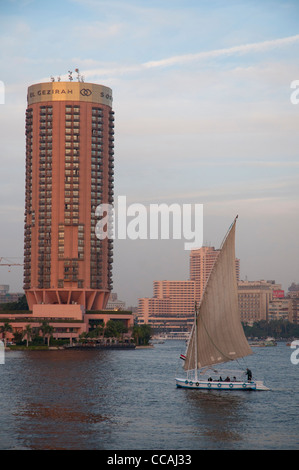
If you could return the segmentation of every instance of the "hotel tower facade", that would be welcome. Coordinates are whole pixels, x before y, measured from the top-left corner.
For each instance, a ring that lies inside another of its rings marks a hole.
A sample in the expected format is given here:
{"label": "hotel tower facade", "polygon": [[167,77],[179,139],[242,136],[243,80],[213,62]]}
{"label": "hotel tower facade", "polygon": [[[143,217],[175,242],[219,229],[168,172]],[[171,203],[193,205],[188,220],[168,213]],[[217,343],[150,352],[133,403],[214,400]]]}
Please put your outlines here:
{"label": "hotel tower facade", "polygon": [[26,167],[24,265],[24,288],[30,310],[45,312],[45,305],[50,316],[51,306],[72,305],[79,305],[85,310],[91,311],[105,308],[112,286],[113,241],[109,239],[100,240],[96,237],[95,228],[99,220],[95,214],[96,207],[102,203],[113,204],[114,170],[114,113],[112,109],[112,92],[110,88],[100,85],[78,81],[55,81],[33,85],[28,88],[26,119]]}

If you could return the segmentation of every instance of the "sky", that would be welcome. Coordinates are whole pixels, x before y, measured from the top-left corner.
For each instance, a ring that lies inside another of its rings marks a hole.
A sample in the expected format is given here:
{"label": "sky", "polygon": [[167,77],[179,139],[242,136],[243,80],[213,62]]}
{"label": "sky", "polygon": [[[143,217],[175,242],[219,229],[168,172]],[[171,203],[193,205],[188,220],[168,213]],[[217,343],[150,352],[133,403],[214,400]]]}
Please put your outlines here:
{"label": "sky", "polygon": [[[104,85],[112,88],[115,117],[115,198],[126,195],[128,204],[203,204],[203,243],[218,248],[233,219],[238,215],[236,255],[240,260],[241,279],[256,280],[276,280],[286,291],[292,282],[299,283],[299,105],[291,102],[291,83],[299,78],[299,1],[265,0],[152,0],[105,1],[97,0],[0,0],[0,81],[4,84],[5,100],[0,101],[0,212],[1,218],[0,257],[22,264],[23,255],[25,172],[25,116],[27,87],[35,83],[50,81],[51,76],[67,80],[69,70],[79,69],[85,81]],[[138,305],[138,297],[152,297],[153,280],[185,280],[189,278],[189,251],[184,249],[184,240],[126,240],[114,241],[113,290],[129,306]],[[10,292],[22,292],[23,277],[22,266],[0,266],[0,284],[10,284]]]}

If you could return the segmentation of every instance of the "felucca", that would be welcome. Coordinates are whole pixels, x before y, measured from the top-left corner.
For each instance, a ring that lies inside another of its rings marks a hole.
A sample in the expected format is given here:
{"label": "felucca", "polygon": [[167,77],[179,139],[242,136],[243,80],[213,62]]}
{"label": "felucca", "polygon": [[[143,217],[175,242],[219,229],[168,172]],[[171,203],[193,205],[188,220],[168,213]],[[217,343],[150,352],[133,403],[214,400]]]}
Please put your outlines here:
{"label": "felucca", "polygon": [[230,390],[270,390],[262,382],[253,378],[250,370],[226,371],[222,369],[216,370],[218,364],[234,361],[252,354],[252,351],[245,336],[240,319],[238,304],[237,284],[235,264],[235,232],[238,215],[231,225],[222,243],[220,251],[209,277],[200,303],[199,308],[195,308],[195,317],[185,355],[180,355],[184,362],[184,368],[187,373],[187,378],[176,378],[176,386],[191,389]]}

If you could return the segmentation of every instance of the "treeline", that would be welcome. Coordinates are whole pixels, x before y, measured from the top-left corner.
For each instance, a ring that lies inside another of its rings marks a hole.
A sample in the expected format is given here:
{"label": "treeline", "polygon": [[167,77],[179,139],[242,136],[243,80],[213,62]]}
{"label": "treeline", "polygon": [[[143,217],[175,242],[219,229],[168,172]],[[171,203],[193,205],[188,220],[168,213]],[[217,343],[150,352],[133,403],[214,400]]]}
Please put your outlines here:
{"label": "treeline", "polygon": [[266,320],[262,320],[257,322],[254,322],[252,326],[243,323],[243,327],[245,334],[248,339],[253,337],[260,338],[272,337],[276,339],[284,339],[299,338],[299,325],[283,320],[271,320],[267,322]]}
{"label": "treeline", "polygon": [[[120,342],[124,342],[126,333],[131,333],[128,339],[137,346],[142,345],[148,345],[151,337],[151,329],[150,325],[134,325],[133,327],[127,328],[122,321],[116,320],[110,320],[105,324],[100,324],[88,332],[80,334],[79,341],[84,343],[91,339],[95,339],[104,340],[104,338],[116,340]],[[13,340],[15,344],[20,346],[26,343],[26,346],[37,346],[41,344],[41,342],[48,343],[48,346],[53,345],[63,344],[68,342],[68,340],[53,340],[54,328],[50,325],[49,321],[44,321],[37,327],[32,328],[30,324],[27,324],[23,331],[13,331],[13,326],[7,320],[0,328],[0,337],[4,340],[5,346],[6,344],[7,333],[13,333]],[[74,343],[77,340],[73,339]]]}
{"label": "treeline", "polygon": [[140,325],[134,325],[130,330],[126,327],[122,321],[114,320],[110,320],[104,325],[99,325],[95,328],[84,334],[85,338],[96,338],[100,337],[107,338],[115,338],[122,339],[123,335],[131,331],[132,335],[132,340],[137,346],[142,345],[148,345],[152,334],[152,330],[150,325],[146,324]]}

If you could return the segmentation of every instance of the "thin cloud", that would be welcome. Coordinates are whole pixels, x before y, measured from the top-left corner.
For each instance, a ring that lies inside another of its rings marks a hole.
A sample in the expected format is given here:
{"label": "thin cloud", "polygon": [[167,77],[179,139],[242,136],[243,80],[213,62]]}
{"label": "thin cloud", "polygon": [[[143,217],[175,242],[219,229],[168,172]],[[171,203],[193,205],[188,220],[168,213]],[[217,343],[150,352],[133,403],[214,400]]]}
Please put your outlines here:
{"label": "thin cloud", "polygon": [[185,63],[215,58],[240,54],[245,54],[253,52],[257,53],[288,46],[299,43],[299,34],[288,37],[254,43],[235,46],[229,48],[217,49],[209,51],[200,52],[195,54],[187,54],[175,56],[155,61],[151,61],[140,64],[130,65],[118,67],[119,66],[113,66],[105,68],[95,69],[88,70],[84,72],[85,77],[89,77],[97,75],[122,75],[126,73],[131,73],[153,68],[181,65]]}
{"label": "thin cloud", "polygon": [[142,65],[147,68],[166,66],[182,64],[188,62],[195,61],[203,59],[215,58],[223,56],[239,54],[244,54],[252,52],[264,52],[268,50],[290,45],[299,42],[299,35],[295,35],[289,37],[255,43],[248,44],[226,48],[192,54],[181,55],[168,58],[157,61],[151,61]]}

